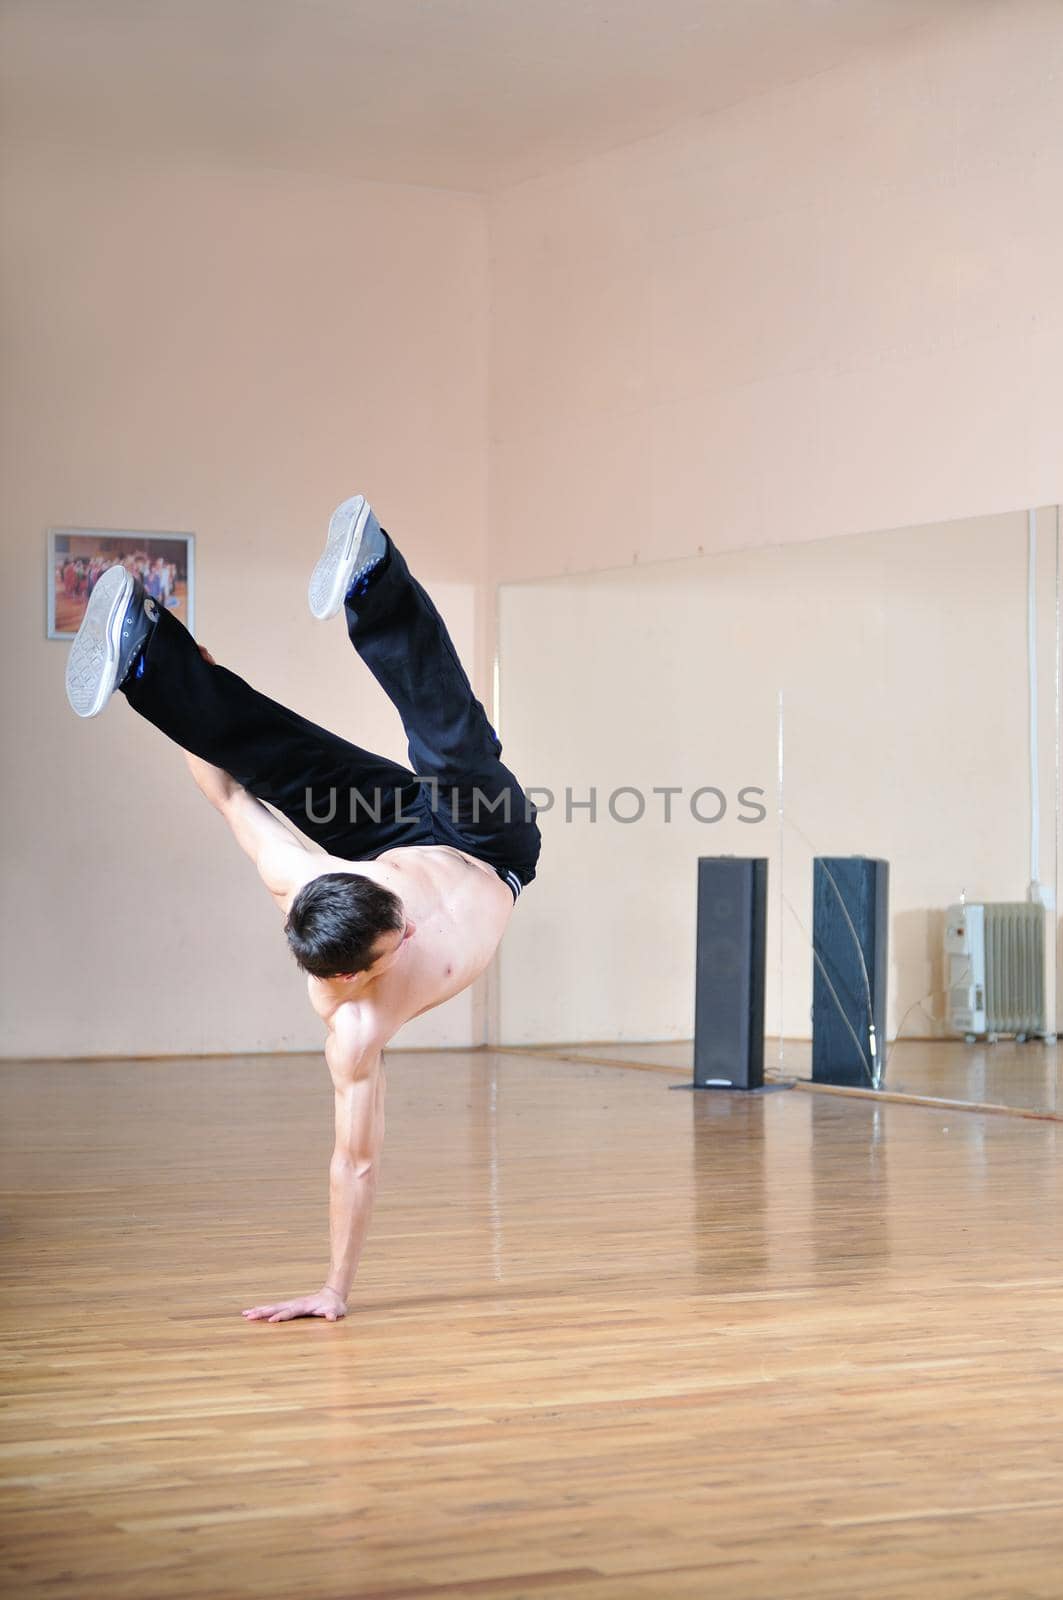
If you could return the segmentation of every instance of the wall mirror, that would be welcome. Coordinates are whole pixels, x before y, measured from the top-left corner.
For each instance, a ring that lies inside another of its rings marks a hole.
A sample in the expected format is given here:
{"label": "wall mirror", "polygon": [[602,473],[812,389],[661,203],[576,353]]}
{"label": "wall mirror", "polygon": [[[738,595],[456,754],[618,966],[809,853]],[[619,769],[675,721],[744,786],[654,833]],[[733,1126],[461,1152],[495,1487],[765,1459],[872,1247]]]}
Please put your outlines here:
{"label": "wall mirror", "polygon": [[811,1073],[812,863],[815,856],[874,855],[890,862],[888,1036],[877,1076],[884,1091],[1052,1113],[1063,1109],[1059,1048],[1043,1038],[958,1034],[947,991],[969,975],[946,958],[947,908],[1037,901],[1043,926],[1044,1033],[1054,1033],[1061,994],[1058,899],[1060,867],[1060,541],[1058,507],[1045,508],[504,585],[498,595],[499,722],[508,758],[543,806],[541,881],[525,897],[500,955],[497,1023],[501,1042],[690,1072],[692,1053],[697,858],[717,853],[768,857],[766,1064],[771,1075],[804,1081]]}

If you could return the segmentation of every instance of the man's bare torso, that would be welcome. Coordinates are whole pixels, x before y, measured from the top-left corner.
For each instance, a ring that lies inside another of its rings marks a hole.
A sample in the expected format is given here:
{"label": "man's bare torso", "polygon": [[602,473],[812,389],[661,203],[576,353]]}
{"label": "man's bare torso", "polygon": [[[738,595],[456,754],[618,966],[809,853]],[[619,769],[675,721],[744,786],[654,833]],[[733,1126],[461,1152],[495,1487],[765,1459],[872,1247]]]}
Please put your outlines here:
{"label": "man's bare torso", "polygon": [[455,848],[438,845],[397,848],[371,861],[354,862],[326,855],[306,856],[306,866],[273,894],[284,912],[305,883],[333,872],[357,873],[396,893],[414,930],[377,974],[333,979],[308,978],[310,1003],[332,1032],[353,1020],[343,1008],[358,1009],[358,1031],[382,1048],[404,1022],[438,1005],[465,989],[487,966],[507,926],[514,904],[512,893],[492,868]]}

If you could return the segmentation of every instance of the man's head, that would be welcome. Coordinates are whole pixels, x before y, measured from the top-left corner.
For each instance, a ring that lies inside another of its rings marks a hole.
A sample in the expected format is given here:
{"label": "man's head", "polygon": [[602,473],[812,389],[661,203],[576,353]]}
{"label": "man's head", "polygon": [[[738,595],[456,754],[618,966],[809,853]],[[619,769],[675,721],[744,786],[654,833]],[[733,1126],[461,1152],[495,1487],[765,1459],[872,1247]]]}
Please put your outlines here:
{"label": "man's head", "polygon": [[351,873],[327,873],[308,882],[294,898],[284,927],[289,945],[300,968],[322,979],[361,974],[397,951],[410,930],[401,902],[395,894],[367,877]]}

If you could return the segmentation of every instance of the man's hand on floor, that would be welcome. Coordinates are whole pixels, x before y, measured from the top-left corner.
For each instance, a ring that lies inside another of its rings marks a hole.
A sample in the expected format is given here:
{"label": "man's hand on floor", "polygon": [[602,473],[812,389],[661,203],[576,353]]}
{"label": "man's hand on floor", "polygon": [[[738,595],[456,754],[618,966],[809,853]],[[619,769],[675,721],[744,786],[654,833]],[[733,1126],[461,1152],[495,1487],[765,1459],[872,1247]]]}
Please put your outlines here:
{"label": "man's hand on floor", "polygon": [[335,1290],[325,1287],[313,1294],[273,1304],[261,1305],[244,1310],[242,1314],[245,1319],[278,1322],[306,1317],[320,1317],[330,1321],[338,1320],[346,1315],[346,1303]]}

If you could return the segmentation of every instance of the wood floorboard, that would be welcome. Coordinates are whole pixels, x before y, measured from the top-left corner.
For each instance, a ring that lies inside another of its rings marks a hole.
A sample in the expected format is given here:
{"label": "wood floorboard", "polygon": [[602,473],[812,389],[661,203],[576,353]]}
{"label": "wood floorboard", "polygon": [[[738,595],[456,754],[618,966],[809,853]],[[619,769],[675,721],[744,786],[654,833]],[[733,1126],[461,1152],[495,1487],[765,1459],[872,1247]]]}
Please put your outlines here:
{"label": "wood floorboard", "polygon": [[242,1305],[316,1286],[323,1262],[331,1090],[321,1061],[303,1056],[154,1062],[8,1063],[0,1066],[3,1410],[0,1503],[4,1595],[153,1600],[418,1600],[467,1595],[499,1600],[657,1600],[666,1597],[1024,1600],[1063,1593],[1063,1257],[1060,1124],[821,1095],[677,1096],[661,1075],[550,1057],[454,1052],[390,1056],[387,1147],[376,1223],[345,1323],[245,1324]]}

